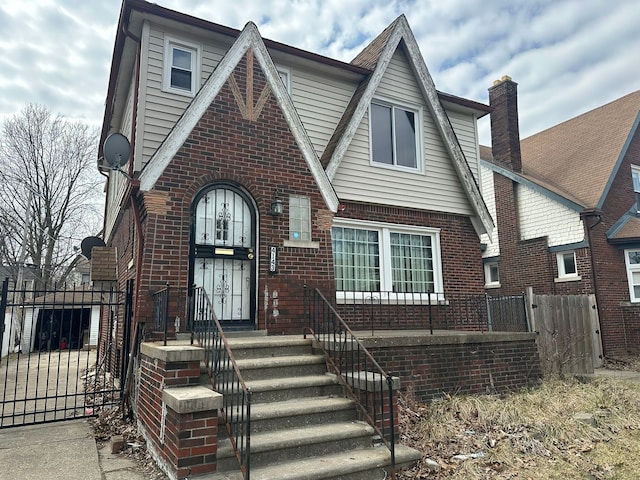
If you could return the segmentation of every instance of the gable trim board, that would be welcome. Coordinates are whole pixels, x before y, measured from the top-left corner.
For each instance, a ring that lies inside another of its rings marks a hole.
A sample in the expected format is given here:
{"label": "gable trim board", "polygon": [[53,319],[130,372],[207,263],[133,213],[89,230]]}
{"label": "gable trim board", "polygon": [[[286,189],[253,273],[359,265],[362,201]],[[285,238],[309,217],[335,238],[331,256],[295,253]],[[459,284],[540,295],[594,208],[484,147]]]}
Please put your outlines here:
{"label": "gable trim board", "polygon": [[491,170],[501,175],[527,187],[563,205],[568,208],[581,213],[584,209],[583,206],[556,193],[512,171],[499,166],[486,160],[482,159],[480,161],[482,166]]}
{"label": "gable trim board", "polygon": [[588,239],[582,240],[584,241],[569,244],[557,245],[548,247],[548,251],[551,253],[555,253],[565,251],[576,250],[581,248],[585,248],[589,247]]}
{"label": "gable trim board", "polygon": [[427,106],[434,119],[439,132],[443,139],[445,147],[452,161],[459,179],[476,215],[471,221],[478,234],[490,232],[493,228],[494,223],[481,195],[478,187],[438,95],[435,85],[420,53],[419,48],[409,26],[405,16],[401,15],[393,24],[393,29],[376,63],[373,73],[365,81],[366,85],[353,112],[333,152],[326,169],[328,179],[333,179],[344,156],[363,118],[367,111],[384,74],[401,42],[404,42],[412,69],[417,78],[419,87],[426,101]]}
{"label": "gable trim board", "polygon": [[308,136],[296,111],[290,96],[288,95],[256,26],[253,22],[249,22],[209,78],[201,88],[171,131],[143,169],[140,175],[140,190],[145,191],[151,190],[200,119],[227,81],[238,64],[250,49],[264,73],[270,88],[283,114],[329,209],[333,212],[337,212],[339,202],[333,187],[323,169]]}
{"label": "gable trim board", "polygon": [[640,124],[640,111],[635,119],[635,120],[625,141],[625,143],[616,161],[616,163],[606,184],[601,197],[596,208],[601,210],[620,167],[627,153],[629,147],[637,131]]}
{"label": "gable trim board", "polygon": [[635,204],[623,215],[622,215],[606,233],[607,240],[612,243],[618,243],[633,242],[637,243],[639,239],[635,238],[616,238],[616,236],[632,219],[636,218],[640,218],[640,214],[637,209],[639,205]]}

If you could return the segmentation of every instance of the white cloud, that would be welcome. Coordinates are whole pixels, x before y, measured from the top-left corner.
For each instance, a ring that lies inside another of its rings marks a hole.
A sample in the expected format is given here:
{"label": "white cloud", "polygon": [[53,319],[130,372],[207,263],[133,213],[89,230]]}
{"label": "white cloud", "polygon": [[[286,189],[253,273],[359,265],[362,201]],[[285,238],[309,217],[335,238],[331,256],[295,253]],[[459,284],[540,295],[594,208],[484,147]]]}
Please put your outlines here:
{"label": "white cloud", "polygon": [[[371,40],[400,14],[406,14],[438,89],[481,102],[488,102],[487,90],[493,80],[507,74],[519,83],[520,123],[522,135],[526,136],[640,88],[640,33],[636,0],[619,0],[615,2],[586,2],[579,0],[541,0],[522,2],[499,0],[480,2],[476,0],[295,0],[239,0],[213,3],[209,0],[155,0],[162,6],[238,29],[250,21],[255,21],[264,37],[348,62]],[[26,102],[44,103],[54,112],[99,124],[102,120],[111,56],[120,6],[117,0],[32,0],[28,2],[5,2],[0,9],[0,118],[18,112]],[[488,120],[481,122],[481,142],[489,143]]]}

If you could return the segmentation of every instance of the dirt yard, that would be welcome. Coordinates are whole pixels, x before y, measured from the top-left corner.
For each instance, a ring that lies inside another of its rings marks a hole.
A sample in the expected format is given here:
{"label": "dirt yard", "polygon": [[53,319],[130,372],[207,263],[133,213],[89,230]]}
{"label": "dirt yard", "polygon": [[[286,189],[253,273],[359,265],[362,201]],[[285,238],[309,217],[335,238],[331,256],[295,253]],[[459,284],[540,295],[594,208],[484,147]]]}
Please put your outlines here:
{"label": "dirt yard", "polygon": [[[425,456],[416,468],[397,475],[398,479],[596,479],[640,479],[640,383],[610,376],[598,376],[590,382],[571,379],[544,380],[542,387],[504,396],[488,396],[448,397],[428,405],[418,403],[410,393],[400,399],[401,442],[425,452]],[[640,371],[639,358],[609,361],[607,367],[615,371]]]}

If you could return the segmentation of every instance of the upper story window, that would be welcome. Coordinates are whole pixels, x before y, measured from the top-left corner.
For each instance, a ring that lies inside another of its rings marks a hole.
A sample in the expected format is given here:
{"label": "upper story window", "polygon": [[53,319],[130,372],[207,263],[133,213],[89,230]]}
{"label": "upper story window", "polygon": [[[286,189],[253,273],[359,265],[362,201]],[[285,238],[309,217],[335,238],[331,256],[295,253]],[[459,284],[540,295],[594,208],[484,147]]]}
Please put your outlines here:
{"label": "upper story window", "polygon": [[164,90],[185,95],[195,95],[198,86],[200,50],[198,46],[179,40],[174,39],[170,37],[165,37],[165,48],[164,77],[163,86]]}
{"label": "upper story window", "polygon": [[276,67],[279,76],[285,86],[286,89],[288,93],[291,93],[291,84],[290,86],[291,78],[291,74],[289,69],[282,67]]}
{"label": "upper story window", "polygon": [[403,107],[380,101],[376,101],[371,103],[370,114],[371,160],[372,164],[421,171],[420,152],[420,109]]}
{"label": "upper story window", "polygon": [[636,204],[636,209],[640,212],[640,167],[635,166],[631,165],[632,174],[633,188],[634,188]]}
{"label": "upper story window", "polygon": [[627,273],[630,296],[630,302],[640,302],[640,250],[625,250],[625,261]]}

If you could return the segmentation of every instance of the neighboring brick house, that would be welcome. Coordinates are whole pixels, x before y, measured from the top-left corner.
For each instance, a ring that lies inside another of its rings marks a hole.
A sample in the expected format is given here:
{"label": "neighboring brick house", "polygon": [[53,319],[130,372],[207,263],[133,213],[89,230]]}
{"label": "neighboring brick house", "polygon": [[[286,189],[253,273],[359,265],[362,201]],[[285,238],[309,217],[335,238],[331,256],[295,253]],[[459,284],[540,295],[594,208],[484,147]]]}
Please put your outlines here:
{"label": "neighboring brick house", "polygon": [[506,76],[489,88],[490,103],[494,110],[491,115],[492,149],[481,147],[481,185],[486,202],[496,221],[496,228],[484,240],[486,248],[483,254],[486,287],[489,293],[504,294],[520,293],[530,285],[537,294],[595,294],[599,312],[604,354],[613,355],[640,352],[640,216],[638,212],[640,194],[640,90],[522,140],[518,136],[517,84]]}
{"label": "neighboring brick house", "polygon": [[183,300],[171,305],[180,329],[184,327],[187,290],[194,285],[207,291],[223,324],[231,328],[262,329],[272,333],[302,333],[303,284],[317,286],[336,299],[363,299],[363,291],[466,293],[482,294],[484,286],[479,235],[494,227],[477,185],[479,162],[476,120],[490,111],[488,106],[437,91],[404,16],[397,19],[349,64],[262,38],[251,22],[241,32],[139,0],[125,0],[121,11],[111,69],[101,143],[112,133],[121,133],[131,141],[131,160],[122,167],[128,175],[111,169],[102,157],[98,168],[108,176],[104,232],[106,245],[117,248],[119,283],[135,278],[135,319],[148,322],[152,315],[151,295],[169,282],[173,291],[182,292]]}

